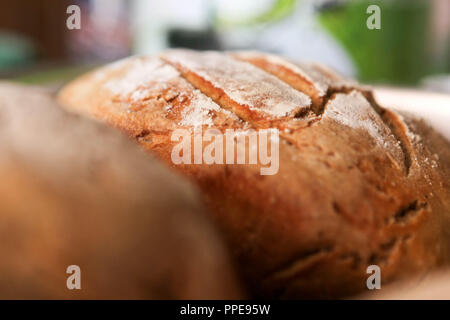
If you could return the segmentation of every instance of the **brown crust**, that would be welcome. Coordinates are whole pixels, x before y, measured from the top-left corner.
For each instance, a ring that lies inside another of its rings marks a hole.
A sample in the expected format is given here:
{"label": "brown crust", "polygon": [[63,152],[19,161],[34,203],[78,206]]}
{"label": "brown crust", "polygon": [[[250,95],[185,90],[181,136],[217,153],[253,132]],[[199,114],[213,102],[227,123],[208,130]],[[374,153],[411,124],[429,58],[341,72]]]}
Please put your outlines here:
{"label": "brown crust", "polygon": [[[185,80],[211,98],[223,108],[235,113],[243,121],[233,120],[227,124],[232,128],[256,128],[277,127],[281,133],[279,173],[272,176],[260,176],[259,165],[194,165],[174,166],[169,157],[174,144],[169,141],[169,134],[176,123],[158,107],[154,109],[154,101],[145,100],[145,107],[138,111],[129,113],[120,111],[111,91],[105,89],[105,82],[124,77],[133,62],[129,60],[121,74],[113,74],[106,69],[95,72],[71,83],[60,94],[60,101],[73,111],[83,110],[135,136],[145,129],[147,139],[160,141],[157,145],[137,139],[147,149],[155,152],[170,165],[183,172],[195,180],[204,192],[205,201],[213,210],[215,218],[225,234],[248,285],[256,296],[289,298],[298,297],[341,297],[365,290],[366,269],[369,264],[380,264],[384,283],[415,273],[424,273],[449,261],[449,234],[444,230],[450,226],[449,169],[448,143],[422,123],[377,106],[368,90],[337,85],[326,93],[321,102],[312,94],[309,85],[286,76],[288,71],[271,70],[294,88],[310,95],[316,106],[323,104],[323,109],[282,118],[261,117],[261,113],[229,97],[192,70],[187,70],[175,62],[170,64],[180,72],[179,79]],[[379,144],[359,122],[354,128],[325,115],[328,106],[339,94],[355,102],[352,97],[359,94],[362,101],[369,104],[383,129],[382,142],[392,139],[399,144],[389,149]],[[137,102],[128,99],[121,101],[125,110],[130,110]],[[155,128],[162,124],[169,130],[158,134],[153,134]],[[215,121],[211,127],[224,130],[225,126]],[[95,75],[103,72],[105,80],[97,81]],[[412,140],[413,135],[422,137],[420,142]],[[338,84],[338,79],[328,78],[329,82]],[[268,69],[257,62],[255,65]]]}
{"label": "brown crust", "polygon": [[315,110],[319,110],[323,105],[324,97],[319,94],[312,81],[294,72],[290,69],[285,66],[273,63],[264,58],[264,56],[259,56],[248,58],[243,55],[238,55],[240,54],[236,53],[232,55],[241,60],[246,61],[274,75],[294,88],[308,95],[311,99],[313,103]]}

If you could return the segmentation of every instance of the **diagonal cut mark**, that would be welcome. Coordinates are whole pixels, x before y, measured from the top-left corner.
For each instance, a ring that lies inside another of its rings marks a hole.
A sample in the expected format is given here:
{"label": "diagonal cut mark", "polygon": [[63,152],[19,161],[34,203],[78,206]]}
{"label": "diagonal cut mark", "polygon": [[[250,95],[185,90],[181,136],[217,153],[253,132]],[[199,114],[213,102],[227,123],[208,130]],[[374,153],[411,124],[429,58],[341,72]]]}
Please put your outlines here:
{"label": "diagonal cut mark", "polygon": [[[322,116],[326,106],[329,101],[334,95],[339,93],[346,94],[354,90],[361,93],[365,97],[400,144],[400,148],[403,154],[405,170],[407,176],[409,173],[412,159],[411,155],[412,149],[410,140],[401,128],[395,116],[388,110],[383,108],[377,104],[371,92],[354,86],[345,86],[335,87],[331,86],[326,90],[326,94],[319,99],[311,88],[311,84],[306,81],[296,86],[293,86],[293,79],[286,76],[285,70],[279,69],[274,69],[268,70],[268,67],[257,63],[253,63],[231,56],[232,58],[241,62],[251,64],[262,71],[275,76],[292,88],[309,96],[313,103],[312,107],[303,109],[296,113],[294,117],[298,119],[311,118],[311,114],[314,113],[316,119],[309,119],[313,122],[320,121],[320,116]],[[234,101],[222,90],[216,87],[209,81],[190,71],[162,56],[161,59],[179,71],[182,77],[197,89],[210,98],[221,107],[233,113],[239,118],[247,122],[256,129],[276,127],[282,131],[283,128],[292,118],[269,119],[264,115]],[[292,142],[289,137],[285,137],[283,133],[279,136],[286,141]],[[309,125],[302,127],[305,128],[309,127]],[[295,143],[294,146],[298,147]]]}
{"label": "diagonal cut mark", "polygon": [[283,265],[278,267],[276,271],[272,272],[264,278],[268,279],[291,279],[296,276],[300,273],[306,270],[315,265],[328,256],[333,249],[330,247],[323,247],[304,251],[298,254],[289,261]]}
{"label": "diagonal cut mark", "polygon": [[[394,114],[378,105],[370,91],[362,89],[357,86],[352,86],[347,84],[336,87],[329,85],[325,94],[321,97],[318,88],[314,86],[314,81],[308,75],[306,71],[303,76],[295,64],[278,57],[272,58],[268,55],[253,53],[246,53],[240,54],[238,53],[231,56],[239,60],[248,62],[261,69],[272,74],[293,88],[307,94],[311,99],[313,103],[312,111],[318,116],[322,115],[328,102],[334,95],[340,93],[347,94],[354,89],[364,95],[371,105],[374,110],[378,113],[381,119],[390,130],[400,144],[404,159],[404,164],[406,175],[410,174],[409,173],[412,161],[412,148],[411,143],[398,120]],[[302,117],[308,114],[304,112],[295,117]],[[331,74],[327,77],[331,78]]]}
{"label": "diagonal cut mark", "polygon": [[396,223],[405,223],[409,221],[420,214],[423,210],[425,210],[428,206],[427,202],[420,202],[417,200],[412,201],[412,202],[396,211],[393,216],[393,221]]}

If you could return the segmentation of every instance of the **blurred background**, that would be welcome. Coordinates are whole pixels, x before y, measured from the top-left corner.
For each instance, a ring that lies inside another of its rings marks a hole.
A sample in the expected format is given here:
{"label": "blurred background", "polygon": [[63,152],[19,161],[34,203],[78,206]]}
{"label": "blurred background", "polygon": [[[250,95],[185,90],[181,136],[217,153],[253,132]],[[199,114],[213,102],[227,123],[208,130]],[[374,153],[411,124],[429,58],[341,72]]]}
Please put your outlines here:
{"label": "blurred background", "polygon": [[[31,83],[47,84],[57,86],[95,66],[133,54],[153,53],[171,47],[185,47],[197,49],[217,49],[221,50],[254,49],[280,54],[296,60],[321,62],[336,69],[344,75],[355,77],[366,83],[425,88],[432,91],[450,92],[450,0],[188,0],[13,0],[9,1],[1,0],[0,5],[0,77]],[[81,8],[81,30],[69,30],[65,24],[70,15],[66,13],[67,7],[74,4]],[[381,8],[381,29],[368,30],[366,23],[370,15],[366,10],[373,3]]]}

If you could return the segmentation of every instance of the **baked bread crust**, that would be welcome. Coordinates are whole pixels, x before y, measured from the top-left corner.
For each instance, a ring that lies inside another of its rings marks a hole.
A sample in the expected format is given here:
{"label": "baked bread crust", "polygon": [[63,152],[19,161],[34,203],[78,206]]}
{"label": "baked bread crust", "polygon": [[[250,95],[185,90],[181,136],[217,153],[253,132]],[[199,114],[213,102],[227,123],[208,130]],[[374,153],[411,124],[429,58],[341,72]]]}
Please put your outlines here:
{"label": "baked bread crust", "polygon": [[[65,112],[49,96],[38,89],[0,82],[0,206],[0,299],[234,299],[242,297],[226,250],[205,214],[196,190],[188,181],[164,168],[155,158],[148,156],[121,134],[103,124]],[[68,290],[66,268],[70,265],[78,265],[81,269],[81,290]]]}
{"label": "baked bread crust", "polygon": [[[450,259],[450,150],[448,142],[420,121],[379,106],[368,89],[347,80],[320,66],[295,64],[282,58],[254,52],[223,53],[171,50],[156,56],[133,57],[102,68],[73,81],[60,92],[59,99],[68,109],[101,119],[122,130],[172,166],[191,177],[203,191],[206,202],[224,233],[249,287],[255,296],[291,298],[343,297],[366,289],[367,266],[374,264],[381,266],[383,283],[420,273],[448,263]],[[279,172],[272,176],[260,176],[259,165],[174,165],[169,156],[174,145],[169,135],[176,127],[191,130],[197,126],[224,131],[229,128],[242,130],[268,128],[276,128],[280,131]]]}

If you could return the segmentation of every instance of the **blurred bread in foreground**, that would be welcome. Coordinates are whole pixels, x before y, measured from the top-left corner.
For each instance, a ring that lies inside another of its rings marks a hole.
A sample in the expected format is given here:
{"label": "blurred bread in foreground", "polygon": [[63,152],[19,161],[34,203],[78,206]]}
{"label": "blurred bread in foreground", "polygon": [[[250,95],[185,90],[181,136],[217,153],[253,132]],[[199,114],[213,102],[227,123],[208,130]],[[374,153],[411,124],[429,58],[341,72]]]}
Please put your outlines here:
{"label": "blurred bread in foreground", "polygon": [[[71,299],[75,298],[124,299],[216,299],[240,297],[225,251],[198,203],[196,191],[183,179],[170,172],[119,133],[96,122],[65,113],[49,96],[40,90],[7,83],[0,83],[0,238],[0,299]],[[66,270],[69,265],[78,265],[81,269],[81,290],[68,290],[66,286],[67,275]]]}

